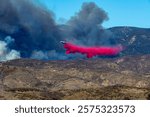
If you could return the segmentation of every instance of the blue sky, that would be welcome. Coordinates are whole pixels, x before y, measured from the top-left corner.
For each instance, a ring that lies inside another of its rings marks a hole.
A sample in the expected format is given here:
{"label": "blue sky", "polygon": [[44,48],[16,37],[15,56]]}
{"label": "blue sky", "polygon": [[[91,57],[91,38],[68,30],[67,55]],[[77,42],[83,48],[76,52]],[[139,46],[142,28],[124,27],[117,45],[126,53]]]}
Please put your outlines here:
{"label": "blue sky", "polygon": [[77,12],[80,10],[83,2],[95,2],[98,6],[102,8],[108,13],[109,19],[109,20],[103,23],[103,26],[106,28],[116,26],[130,26],[141,27],[150,28],[150,0],[36,0],[36,1],[41,3],[49,9],[53,11],[55,15],[57,21],[59,22],[59,19],[65,19],[67,20]]}

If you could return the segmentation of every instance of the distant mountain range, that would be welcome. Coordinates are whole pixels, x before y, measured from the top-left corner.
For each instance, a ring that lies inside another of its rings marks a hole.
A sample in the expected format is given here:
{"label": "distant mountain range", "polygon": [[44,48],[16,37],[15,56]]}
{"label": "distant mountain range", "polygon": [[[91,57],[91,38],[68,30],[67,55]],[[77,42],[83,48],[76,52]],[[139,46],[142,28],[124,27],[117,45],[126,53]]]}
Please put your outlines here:
{"label": "distant mountain range", "polygon": [[145,28],[129,27],[115,27],[107,29],[110,30],[113,34],[114,37],[113,37],[116,41],[116,42],[126,46],[126,48],[124,52],[123,53],[123,54],[128,55],[137,55],[146,54],[150,54],[150,28]]}
{"label": "distant mountain range", "polygon": [[[112,42],[118,44],[122,44],[125,48],[125,49],[120,55],[120,56],[135,55],[143,55],[150,54],[150,28],[141,28],[133,27],[121,26],[123,27],[117,26],[119,27],[113,27],[105,30],[111,33],[111,35],[112,36],[108,37],[108,40],[112,40]],[[13,49],[21,53],[21,57],[24,58],[30,58],[30,57],[33,52],[33,51],[37,49],[36,47],[38,45],[38,46],[39,50],[44,52],[46,50],[41,47],[45,47],[44,44],[49,43],[47,46],[47,50],[49,51],[54,50],[60,53],[64,54],[63,48],[60,43],[59,43],[62,38],[63,40],[66,35],[67,38],[67,33],[64,31],[66,30],[68,31],[71,27],[65,25],[61,25],[60,27],[59,25],[59,31],[62,33],[66,34],[60,38],[57,38],[53,40],[53,38],[40,38],[41,42],[39,45],[37,43],[39,43],[39,40],[36,38],[32,39],[35,41],[31,41],[29,37],[27,36],[22,35],[23,32],[18,32],[17,35],[19,36],[15,37],[14,35],[16,34],[10,34],[5,32],[0,29],[0,40],[4,40],[6,36],[10,36],[16,40],[10,44],[8,41],[9,45],[7,50],[11,50]],[[99,40],[96,40],[97,43],[99,43]],[[86,43],[86,37],[85,40],[83,42],[85,41]],[[29,56],[24,56],[24,55],[28,55]],[[107,39],[106,38],[106,41],[107,43]],[[100,32],[103,33],[103,32],[104,31]],[[69,36],[71,34],[70,32]],[[78,38],[77,38],[75,39],[80,39]],[[105,39],[104,37],[103,41]],[[92,40],[88,41],[91,42],[91,41]],[[0,50],[5,50],[3,49],[2,49]],[[30,44],[30,48],[29,46]],[[52,47],[54,48],[51,48]]]}

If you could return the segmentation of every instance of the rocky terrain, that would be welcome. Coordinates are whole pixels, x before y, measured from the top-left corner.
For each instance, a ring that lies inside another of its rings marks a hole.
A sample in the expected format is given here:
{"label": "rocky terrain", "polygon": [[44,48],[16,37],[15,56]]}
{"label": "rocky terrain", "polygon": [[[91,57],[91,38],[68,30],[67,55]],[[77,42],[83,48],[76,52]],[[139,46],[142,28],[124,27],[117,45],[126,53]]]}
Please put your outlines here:
{"label": "rocky terrain", "polygon": [[144,55],[142,56],[127,56],[115,58],[101,58],[97,59],[77,60],[52,61],[42,61],[27,59],[21,59],[10,61],[0,63],[0,99],[150,99],[150,55]]}
{"label": "rocky terrain", "polygon": [[109,28],[108,30],[112,32],[113,36],[114,37],[112,37],[115,42],[116,40],[116,43],[119,43],[125,46],[126,48],[124,52],[123,51],[123,55],[137,55],[150,54],[150,28],[141,28],[133,27],[129,27],[125,26],[127,27],[117,27]]}

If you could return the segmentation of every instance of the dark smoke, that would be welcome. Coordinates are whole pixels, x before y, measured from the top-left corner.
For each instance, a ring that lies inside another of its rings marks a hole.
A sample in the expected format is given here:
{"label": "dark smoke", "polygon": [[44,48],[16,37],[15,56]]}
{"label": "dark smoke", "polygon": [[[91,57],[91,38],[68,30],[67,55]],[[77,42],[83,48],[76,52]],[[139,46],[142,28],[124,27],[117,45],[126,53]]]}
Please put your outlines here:
{"label": "dark smoke", "polygon": [[21,52],[21,56],[24,57],[30,57],[33,51],[38,51],[42,50],[43,51],[47,51],[52,50],[61,51],[61,46],[60,48],[59,41],[63,39],[60,35],[60,32],[58,28],[53,19],[53,16],[51,12],[49,12],[42,8],[32,3],[28,0],[0,0],[0,30],[1,34],[0,35],[2,39],[8,35],[14,38],[15,39],[15,43],[14,48],[15,49]]}
{"label": "dark smoke", "polygon": [[[81,11],[79,12],[68,21],[67,24],[69,29],[66,31],[70,31],[69,32],[67,36],[71,36],[68,38],[76,39],[75,41],[80,44],[85,45],[90,45],[88,46],[95,45],[107,44],[109,42],[108,40],[111,34],[111,33],[103,29],[102,23],[108,19],[107,13],[102,9],[98,7],[95,3],[91,2],[92,3],[83,3]],[[105,43],[106,41],[107,43]]]}
{"label": "dark smoke", "polygon": [[33,0],[0,0],[0,42],[4,42],[6,41],[4,39],[8,36],[14,39],[13,44],[10,44],[4,47],[9,49],[9,51],[14,50],[20,54],[22,58],[28,58],[51,59],[66,59],[69,57],[63,52],[66,50],[63,50],[62,46],[59,42],[62,40],[66,39],[70,41],[72,41],[81,45],[96,45],[103,44],[108,41],[110,33],[103,29],[102,24],[105,20],[108,20],[108,17],[105,11],[100,8],[94,3],[84,3],[82,7],[81,11],[71,18],[67,23],[63,25],[59,25],[55,23],[53,13],[38,5],[33,3],[35,1]]}

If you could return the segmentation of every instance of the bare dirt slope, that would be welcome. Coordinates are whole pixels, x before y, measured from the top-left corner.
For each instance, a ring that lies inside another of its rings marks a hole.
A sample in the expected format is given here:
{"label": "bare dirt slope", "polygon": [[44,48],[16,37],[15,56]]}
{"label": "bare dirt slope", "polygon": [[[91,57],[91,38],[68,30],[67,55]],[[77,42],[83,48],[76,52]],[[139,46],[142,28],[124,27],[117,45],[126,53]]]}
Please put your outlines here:
{"label": "bare dirt slope", "polygon": [[28,59],[24,59],[16,60],[0,63],[0,99],[150,99],[150,55],[145,55],[143,56],[131,56],[119,58],[115,58],[83,60],[78,60],[56,61],[41,61]]}

